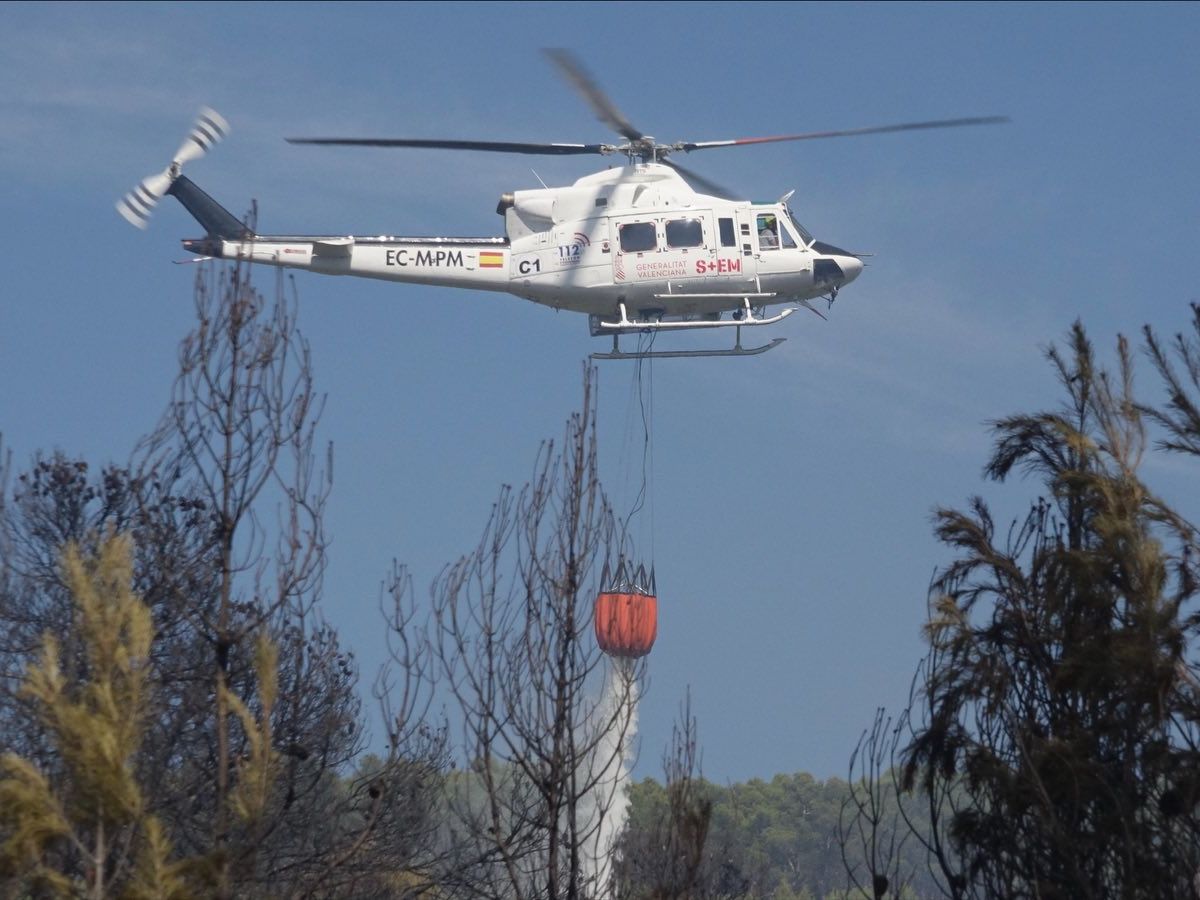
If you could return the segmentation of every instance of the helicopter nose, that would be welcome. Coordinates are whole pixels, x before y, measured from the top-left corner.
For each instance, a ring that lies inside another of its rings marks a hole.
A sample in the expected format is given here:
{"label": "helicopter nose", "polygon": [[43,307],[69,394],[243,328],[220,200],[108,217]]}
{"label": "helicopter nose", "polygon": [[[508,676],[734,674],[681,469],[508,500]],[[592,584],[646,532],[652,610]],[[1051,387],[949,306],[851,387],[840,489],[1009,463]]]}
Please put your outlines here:
{"label": "helicopter nose", "polygon": [[864,265],[861,259],[855,256],[837,256],[836,260],[843,273],[843,277],[842,284],[847,284],[855,280],[862,271]]}
{"label": "helicopter nose", "polygon": [[823,255],[826,259],[818,259],[815,264],[814,275],[817,281],[836,282],[839,287],[851,282],[861,273],[864,265],[859,257],[843,249],[821,241],[815,241],[811,246],[812,250]]}

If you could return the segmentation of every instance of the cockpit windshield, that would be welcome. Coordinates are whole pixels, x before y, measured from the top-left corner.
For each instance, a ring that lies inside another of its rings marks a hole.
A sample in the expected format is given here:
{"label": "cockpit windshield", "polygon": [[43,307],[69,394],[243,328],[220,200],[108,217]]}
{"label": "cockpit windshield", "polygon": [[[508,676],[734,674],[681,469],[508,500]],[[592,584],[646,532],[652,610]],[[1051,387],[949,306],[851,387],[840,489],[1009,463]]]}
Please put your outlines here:
{"label": "cockpit windshield", "polygon": [[811,245],[815,239],[813,235],[798,221],[790,209],[785,206],[785,211],[789,220],[796,230],[806,247]]}

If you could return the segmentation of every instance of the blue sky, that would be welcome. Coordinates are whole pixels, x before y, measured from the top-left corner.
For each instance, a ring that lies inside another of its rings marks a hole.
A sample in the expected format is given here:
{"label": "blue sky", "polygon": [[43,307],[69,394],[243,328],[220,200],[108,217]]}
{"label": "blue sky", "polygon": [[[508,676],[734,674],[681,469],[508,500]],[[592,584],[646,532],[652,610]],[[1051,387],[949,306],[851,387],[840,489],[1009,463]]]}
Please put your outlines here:
{"label": "blue sky", "polygon": [[[642,708],[641,774],[654,774],[679,704],[690,685],[709,777],[723,781],[801,770],[842,776],[855,739],[878,705],[900,705],[919,657],[927,580],[945,556],[930,534],[930,510],[982,491],[1011,516],[1037,488],[984,486],[985,420],[1057,401],[1041,349],[1081,317],[1102,349],[1148,322],[1166,333],[1183,328],[1195,289],[1200,121],[1200,8],[1193,4],[493,4],[364,5],[348,4],[5,5],[0,36],[0,168],[4,215],[0,217],[0,431],[22,467],[38,448],[121,462],[161,413],[191,314],[191,267],[171,265],[197,226],[168,199],[142,234],[115,215],[115,199],[167,162],[202,104],[227,117],[233,135],[187,174],[236,212],[258,199],[262,232],[498,235],[497,195],[537,185],[529,157],[289,147],[284,136],[330,134],[591,142],[611,137],[538,52],[544,46],[573,48],[634,124],[664,140],[708,140],[974,115],[1010,114],[1011,125],[711,151],[685,163],[760,200],[796,189],[792,208],[820,239],[876,255],[823,322],[804,313],[781,325],[782,348],[750,360],[665,361],[655,366],[654,544],[660,594],[660,635]],[[327,526],[334,537],[323,611],[358,654],[367,682],[382,654],[375,599],[392,557],[411,564],[419,585],[475,543],[499,484],[525,480],[541,438],[557,436],[579,397],[580,359],[596,348],[583,319],[504,296],[299,275],[301,325],[310,340],[337,467]],[[614,498],[628,502],[622,451],[632,366],[609,363],[600,371],[602,462]],[[1195,474],[1176,461],[1151,459],[1146,476],[1195,515]],[[604,165],[599,159],[531,159],[546,183],[565,183]]]}

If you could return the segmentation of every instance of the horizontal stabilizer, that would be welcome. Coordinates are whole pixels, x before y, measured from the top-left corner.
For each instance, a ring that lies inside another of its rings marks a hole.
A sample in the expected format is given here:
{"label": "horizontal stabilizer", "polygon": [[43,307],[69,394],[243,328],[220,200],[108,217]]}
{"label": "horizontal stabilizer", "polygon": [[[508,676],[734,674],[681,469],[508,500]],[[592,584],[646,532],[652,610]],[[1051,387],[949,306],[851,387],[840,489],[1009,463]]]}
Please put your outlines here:
{"label": "horizontal stabilizer", "polygon": [[347,258],[351,256],[354,244],[354,238],[342,238],[313,241],[313,252],[314,256],[325,258]]}

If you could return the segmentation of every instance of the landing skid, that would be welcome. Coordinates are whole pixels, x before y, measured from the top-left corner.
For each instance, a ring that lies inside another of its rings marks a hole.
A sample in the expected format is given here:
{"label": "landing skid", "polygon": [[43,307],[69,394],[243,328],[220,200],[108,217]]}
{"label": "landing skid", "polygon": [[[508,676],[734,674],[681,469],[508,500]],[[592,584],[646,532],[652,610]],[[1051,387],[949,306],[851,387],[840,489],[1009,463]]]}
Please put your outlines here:
{"label": "landing skid", "polygon": [[594,360],[651,359],[750,356],[762,354],[784,342],[787,338],[776,338],[766,345],[749,348],[742,347],[739,340],[733,348],[721,350],[687,350],[665,351],[625,352],[619,350],[616,334],[614,337],[614,350],[608,353],[594,353],[589,357]]}
{"label": "landing skid", "polygon": [[[778,315],[768,318],[755,318],[748,297],[743,300],[744,306],[737,318],[730,320],[669,322],[656,321],[646,322],[632,321],[628,318],[625,305],[619,304],[620,319],[615,322],[601,321],[597,324],[602,331],[610,331],[613,335],[613,350],[608,353],[592,353],[591,358],[595,360],[717,357],[750,356],[764,353],[784,342],[785,338],[776,338],[766,345],[744,348],[741,343],[741,328],[768,325],[781,321],[794,312],[795,308],[784,309]],[[664,330],[685,330],[730,327],[736,328],[735,346],[729,349],[707,350],[654,351],[622,352],[619,347],[619,336],[623,333],[653,333]]]}
{"label": "landing skid", "polygon": [[778,315],[767,318],[759,318],[754,315],[748,298],[744,298],[744,308],[737,311],[737,317],[733,319],[720,319],[693,321],[639,321],[629,320],[624,302],[617,305],[621,316],[617,321],[600,320],[596,323],[597,329],[592,334],[613,333],[645,333],[672,330],[687,330],[736,327],[739,331],[742,326],[760,326],[778,323],[796,311],[795,307],[783,309]]}

